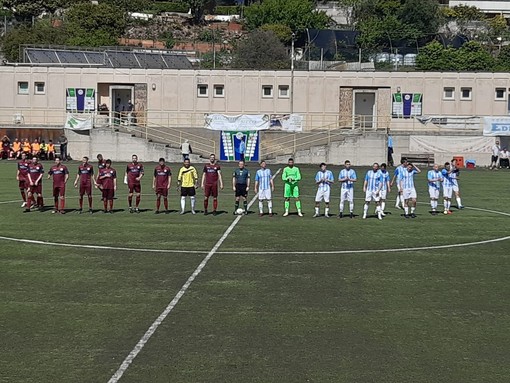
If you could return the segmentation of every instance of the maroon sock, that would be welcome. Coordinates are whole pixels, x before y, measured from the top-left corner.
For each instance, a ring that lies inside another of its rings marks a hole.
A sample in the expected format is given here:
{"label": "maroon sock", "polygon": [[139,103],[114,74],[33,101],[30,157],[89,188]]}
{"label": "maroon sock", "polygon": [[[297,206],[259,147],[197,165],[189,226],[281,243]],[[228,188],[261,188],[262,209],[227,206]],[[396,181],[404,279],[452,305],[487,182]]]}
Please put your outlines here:
{"label": "maroon sock", "polygon": [[205,199],[204,202],[204,209],[207,210],[208,208],[208,201],[209,203],[208,199]]}
{"label": "maroon sock", "polygon": [[107,208],[107,204],[109,202],[105,199],[103,201],[104,205],[104,209],[106,212]]}
{"label": "maroon sock", "polygon": [[168,210],[168,199],[166,198],[164,198],[164,202],[165,210]]}
{"label": "maroon sock", "polygon": [[128,201],[129,207],[132,207],[132,196],[128,196]]}
{"label": "maroon sock", "polygon": [[61,209],[62,211],[65,210],[65,198],[62,198],[61,201]]}
{"label": "maroon sock", "polygon": [[156,204],[156,210],[159,211],[161,203],[160,198],[158,198]]}
{"label": "maroon sock", "polygon": [[24,202],[26,202],[26,194],[24,190],[20,190],[21,195]]}
{"label": "maroon sock", "polygon": [[213,201],[213,207],[216,212],[218,205],[218,201],[219,200],[215,199]]}
{"label": "maroon sock", "polygon": [[29,197],[27,201],[27,208],[30,209],[32,204],[32,200],[33,200],[32,196],[29,195]]}
{"label": "maroon sock", "polygon": [[92,196],[88,196],[89,209],[92,209]]}
{"label": "maroon sock", "polygon": [[111,200],[109,202],[109,206],[111,212],[113,209],[113,202],[115,201]]}
{"label": "maroon sock", "polygon": [[80,196],[79,201],[80,210],[82,210],[83,206],[83,196]]}
{"label": "maroon sock", "polygon": [[137,209],[140,203],[141,198],[142,197],[138,196],[136,198],[136,207]]}
{"label": "maroon sock", "polygon": [[41,207],[45,206],[44,205],[43,197],[41,196],[39,196],[38,199],[38,205]]}

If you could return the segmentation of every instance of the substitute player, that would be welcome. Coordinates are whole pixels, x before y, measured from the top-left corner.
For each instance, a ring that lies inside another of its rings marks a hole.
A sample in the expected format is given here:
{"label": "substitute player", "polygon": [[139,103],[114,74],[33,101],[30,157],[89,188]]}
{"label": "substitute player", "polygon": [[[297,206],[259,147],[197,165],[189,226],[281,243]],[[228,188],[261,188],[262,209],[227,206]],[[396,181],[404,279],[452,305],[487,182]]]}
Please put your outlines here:
{"label": "substitute player", "polygon": [[94,177],[94,170],[92,165],[88,163],[89,159],[86,155],[82,159],[82,163],[79,165],[77,174],[74,183],[74,187],[77,188],[79,183],[79,207],[78,214],[82,214],[83,208],[83,200],[85,193],[88,198],[89,214],[93,214],[92,205],[92,182],[96,183],[95,182]]}
{"label": "substitute player", "polygon": [[29,212],[31,207],[32,201],[36,201],[36,204],[41,212],[44,210],[44,205],[42,193],[42,180],[44,172],[43,165],[39,163],[38,159],[37,157],[33,157],[29,165],[28,174],[28,181],[29,189],[27,199],[27,204],[25,212]]}
{"label": "substitute player", "polygon": [[379,163],[374,163],[372,169],[367,171],[364,182],[363,189],[365,193],[365,202],[364,206],[363,219],[366,219],[369,208],[370,201],[374,201],[376,205],[376,211],[378,219],[382,221],[382,216],[380,206],[380,194],[382,186],[382,176],[379,167]]}
{"label": "substitute player", "polygon": [[112,161],[108,158],[105,163],[105,167],[99,170],[98,178],[98,182],[102,191],[102,197],[104,209],[104,213],[113,214],[113,205],[115,194],[117,187],[117,177],[116,170],[111,167]]}
{"label": "substitute player", "polygon": [[289,215],[290,202],[290,198],[294,198],[296,207],[297,208],[298,216],[302,217],[301,204],[299,197],[300,197],[298,184],[301,179],[300,169],[294,166],[294,160],[290,157],[288,161],[288,166],[284,168],[282,175],[282,179],[284,183],[285,213],[282,215],[285,217]]}
{"label": "substitute player", "polygon": [[262,217],[264,213],[263,210],[263,201],[267,202],[269,216],[273,218],[272,201],[272,192],[274,192],[274,185],[273,178],[271,170],[266,167],[267,166],[265,161],[260,161],[260,170],[257,170],[255,179],[254,192],[258,195],[259,203],[259,217]]}
{"label": "substitute player", "polygon": [[243,204],[244,214],[247,214],[248,203],[247,198],[248,193],[250,185],[250,174],[249,170],[245,166],[245,160],[240,160],[238,164],[238,168],[234,170],[232,181],[232,186],[235,193],[235,202],[234,215],[237,214],[237,210],[239,209],[240,199],[243,198]]}
{"label": "substitute player", "polygon": [[449,162],[446,162],[441,172],[443,179],[443,188],[444,210],[444,215],[451,214],[453,213],[450,209],[451,205],[451,200],[453,193],[454,180],[452,176],[452,170]]}
{"label": "substitute player", "polygon": [[349,203],[350,218],[354,218],[354,184],[357,180],[357,176],[355,170],[351,168],[351,164],[349,160],[344,161],[344,168],[340,171],[338,179],[341,184],[340,195],[339,213],[338,218],[343,218],[343,213],[345,201],[348,201]]}
{"label": "substitute player", "polygon": [[65,192],[66,184],[68,180],[69,176],[69,172],[66,166],[61,163],[60,157],[55,157],[55,163],[50,169],[48,173],[48,179],[53,178],[53,189],[54,205],[54,209],[51,213],[56,213],[65,214]]}
{"label": "substitute player", "polygon": [[442,181],[443,183],[443,177],[439,169],[439,164],[434,164],[432,169],[428,171],[427,175],[428,183],[428,187],[430,199],[431,209],[432,209],[431,214],[433,215],[437,215],[438,202],[441,186]]}
{"label": "substitute player", "polygon": [[20,193],[22,197],[23,201],[21,207],[25,207],[27,204],[27,194],[26,192],[30,185],[28,180],[28,176],[30,161],[28,161],[25,153],[21,153],[21,159],[17,165],[17,171],[16,178],[18,182]]}
{"label": "substitute player", "polygon": [[334,178],[333,173],[329,170],[327,170],[327,165],[324,163],[320,163],[320,170],[316,173],[315,180],[316,184],[318,188],[315,199],[315,211],[314,218],[320,216],[320,204],[323,199],[325,206],[325,217],[329,219],[329,206],[331,186],[334,182]]}
{"label": "substitute player", "polygon": [[208,214],[209,197],[213,196],[213,215],[217,215],[218,199],[218,185],[221,190],[223,190],[223,182],[221,172],[221,168],[219,164],[217,164],[214,153],[210,155],[209,163],[204,165],[201,183],[201,186],[204,191],[204,215]]}
{"label": "substitute player", "polygon": [[[417,195],[416,190],[414,184],[414,175],[420,173],[421,170],[411,163],[407,163],[407,170],[402,173],[400,182],[401,186],[402,193],[404,200],[404,218],[416,218],[415,209],[416,209]],[[409,216],[409,207],[411,213]]]}
{"label": "substitute player", "polygon": [[[126,169],[125,178],[125,184],[127,181],[128,189],[128,198],[129,212],[131,213],[135,212],[138,213],[140,212],[139,207],[141,196],[141,180],[144,175],[144,168],[142,164],[138,162],[138,158],[136,154],[133,154],[131,163],[127,165]],[[135,208],[132,207],[133,194],[136,194]]]}
{"label": "substitute player", "polygon": [[160,214],[161,198],[163,198],[165,213],[167,214],[169,213],[168,204],[168,193],[171,186],[172,178],[172,173],[170,168],[165,164],[165,159],[160,157],[159,163],[154,170],[153,181],[152,187],[156,193],[157,198],[156,203],[156,207],[155,214]]}
{"label": "substitute player", "polygon": [[180,213],[181,215],[185,213],[185,209],[186,197],[189,196],[190,197],[191,211],[192,214],[196,214],[195,209],[195,200],[196,190],[198,187],[198,174],[194,166],[190,166],[190,159],[185,159],[184,162],[183,167],[180,168],[178,175],[178,189],[180,189],[181,197],[181,209]]}

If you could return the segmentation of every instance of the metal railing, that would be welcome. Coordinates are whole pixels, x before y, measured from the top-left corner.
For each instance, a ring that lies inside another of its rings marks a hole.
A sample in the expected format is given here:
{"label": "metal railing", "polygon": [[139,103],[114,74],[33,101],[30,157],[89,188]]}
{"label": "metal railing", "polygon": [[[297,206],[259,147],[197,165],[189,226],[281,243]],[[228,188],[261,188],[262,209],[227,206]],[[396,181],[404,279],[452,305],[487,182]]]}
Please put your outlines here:
{"label": "metal railing", "polygon": [[34,108],[0,108],[0,124],[5,125],[22,126],[47,127],[56,128],[54,127],[63,128],[66,118],[66,111],[62,109]]}

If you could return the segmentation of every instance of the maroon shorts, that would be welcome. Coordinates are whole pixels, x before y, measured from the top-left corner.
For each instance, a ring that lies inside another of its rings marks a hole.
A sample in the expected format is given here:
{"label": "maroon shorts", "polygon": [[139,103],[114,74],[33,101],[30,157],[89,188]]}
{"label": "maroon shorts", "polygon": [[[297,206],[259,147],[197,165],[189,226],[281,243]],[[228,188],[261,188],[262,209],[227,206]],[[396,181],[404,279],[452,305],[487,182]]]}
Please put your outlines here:
{"label": "maroon shorts", "polygon": [[61,197],[65,196],[65,186],[61,187],[54,187],[53,190],[53,196],[56,197]]}
{"label": "maroon shorts", "polygon": [[218,196],[218,186],[217,184],[207,185],[206,183],[204,190],[204,196],[207,197],[212,197],[217,198]]}
{"label": "maroon shorts", "polygon": [[128,182],[128,185],[129,193],[141,193],[141,184],[139,183],[132,183]]}
{"label": "maroon shorts", "polygon": [[115,193],[114,189],[102,189],[102,196],[104,200],[113,200],[114,198]]}
{"label": "maroon shorts", "polygon": [[168,188],[156,188],[156,195],[163,196],[163,197],[167,197],[168,195]]}
{"label": "maroon shorts", "polygon": [[84,194],[91,195],[92,193],[92,186],[89,182],[89,184],[80,184],[79,192],[80,196],[86,195]]}
{"label": "maroon shorts", "polygon": [[33,194],[42,194],[42,183],[40,183],[37,185],[29,186],[29,192]]}
{"label": "maroon shorts", "polygon": [[28,182],[22,179],[20,179],[19,182],[19,189],[27,189],[29,184]]}

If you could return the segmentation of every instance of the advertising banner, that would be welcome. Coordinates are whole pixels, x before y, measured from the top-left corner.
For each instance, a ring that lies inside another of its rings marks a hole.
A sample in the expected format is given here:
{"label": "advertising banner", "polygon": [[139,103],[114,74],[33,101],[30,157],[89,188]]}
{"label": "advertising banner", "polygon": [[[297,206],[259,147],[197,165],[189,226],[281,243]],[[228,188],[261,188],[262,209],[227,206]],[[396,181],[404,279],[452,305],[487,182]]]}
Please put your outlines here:
{"label": "advertising banner", "polygon": [[220,150],[220,161],[238,161],[242,159],[246,161],[259,161],[259,135],[258,131],[221,131]]}

